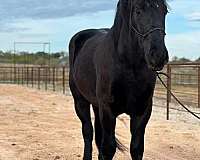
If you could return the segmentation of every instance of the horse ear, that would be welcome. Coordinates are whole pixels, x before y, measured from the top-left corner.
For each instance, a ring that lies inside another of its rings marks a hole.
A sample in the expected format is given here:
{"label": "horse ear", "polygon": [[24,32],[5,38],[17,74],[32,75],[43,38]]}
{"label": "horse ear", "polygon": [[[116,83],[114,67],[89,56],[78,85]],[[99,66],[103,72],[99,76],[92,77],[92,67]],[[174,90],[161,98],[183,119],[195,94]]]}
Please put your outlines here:
{"label": "horse ear", "polygon": [[117,4],[117,8],[119,8],[120,4],[120,0],[119,0]]}

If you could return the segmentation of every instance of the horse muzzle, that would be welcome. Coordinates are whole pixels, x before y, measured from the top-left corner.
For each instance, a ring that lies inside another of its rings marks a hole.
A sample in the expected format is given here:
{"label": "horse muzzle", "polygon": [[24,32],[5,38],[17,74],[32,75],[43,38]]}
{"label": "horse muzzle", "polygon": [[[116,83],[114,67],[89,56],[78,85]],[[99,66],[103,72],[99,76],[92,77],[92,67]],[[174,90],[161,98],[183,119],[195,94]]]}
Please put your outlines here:
{"label": "horse muzzle", "polygon": [[165,47],[164,51],[159,52],[157,51],[152,50],[146,57],[146,62],[147,60],[148,67],[154,71],[161,71],[168,62],[169,60],[168,52],[166,48]]}

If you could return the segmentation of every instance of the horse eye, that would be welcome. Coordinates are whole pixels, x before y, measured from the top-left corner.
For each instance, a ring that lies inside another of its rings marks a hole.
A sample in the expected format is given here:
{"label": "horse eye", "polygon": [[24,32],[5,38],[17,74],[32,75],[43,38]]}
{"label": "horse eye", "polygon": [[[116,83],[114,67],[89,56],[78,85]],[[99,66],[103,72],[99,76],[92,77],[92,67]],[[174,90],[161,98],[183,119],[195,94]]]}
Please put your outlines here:
{"label": "horse eye", "polygon": [[156,8],[159,8],[160,6],[160,4],[156,3],[154,4]]}
{"label": "horse eye", "polygon": [[138,9],[137,7],[136,11],[135,11],[137,15],[140,15],[141,13],[141,9]]}

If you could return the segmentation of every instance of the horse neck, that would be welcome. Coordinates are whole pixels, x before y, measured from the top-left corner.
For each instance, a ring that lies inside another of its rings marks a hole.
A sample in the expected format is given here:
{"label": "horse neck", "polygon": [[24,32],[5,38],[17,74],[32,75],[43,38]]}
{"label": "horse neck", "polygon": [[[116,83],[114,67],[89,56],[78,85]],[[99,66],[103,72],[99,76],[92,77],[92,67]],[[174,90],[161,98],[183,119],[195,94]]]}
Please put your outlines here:
{"label": "horse neck", "polygon": [[126,64],[137,67],[143,63],[144,57],[141,56],[145,54],[143,52],[142,54],[142,49],[140,48],[138,39],[137,35],[133,32],[131,31],[128,18],[123,18],[121,14],[120,16],[120,13],[117,13],[113,27],[112,26],[111,30],[113,37],[115,47],[119,60],[125,61]]}

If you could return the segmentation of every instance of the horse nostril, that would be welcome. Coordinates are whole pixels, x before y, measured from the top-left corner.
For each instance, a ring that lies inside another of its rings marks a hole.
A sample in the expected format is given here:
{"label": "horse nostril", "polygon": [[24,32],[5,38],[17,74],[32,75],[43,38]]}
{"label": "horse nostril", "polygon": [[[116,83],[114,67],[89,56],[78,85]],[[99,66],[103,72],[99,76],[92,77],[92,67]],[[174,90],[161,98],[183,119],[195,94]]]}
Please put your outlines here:
{"label": "horse nostril", "polygon": [[150,54],[150,58],[153,58],[154,56],[154,52],[151,52]]}

